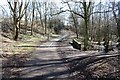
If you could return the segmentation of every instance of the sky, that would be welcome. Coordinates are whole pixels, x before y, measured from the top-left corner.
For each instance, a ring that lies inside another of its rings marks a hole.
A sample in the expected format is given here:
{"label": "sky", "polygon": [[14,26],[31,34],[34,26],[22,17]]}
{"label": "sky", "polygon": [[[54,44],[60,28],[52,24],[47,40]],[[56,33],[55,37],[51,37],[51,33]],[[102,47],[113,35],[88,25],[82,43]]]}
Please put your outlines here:
{"label": "sky", "polygon": [[[0,0],[0,6],[3,6],[4,7],[7,8],[6,6],[8,5],[7,0]],[[50,1],[50,2],[54,2],[57,3],[58,5],[60,5],[60,3],[62,0],[36,0],[36,1]],[[94,1],[96,4],[99,3],[100,0],[85,0],[85,1]],[[114,1],[114,0],[101,0],[102,3],[107,2],[107,1]],[[26,1],[26,0],[16,0],[16,1]],[[35,1],[35,0],[27,0],[27,1]],[[73,1],[81,1],[81,0],[73,0]],[[115,1],[119,1],[119,0],[115,0]],[[63,0],[64,1],[64,0]],[[69,0],[68,0],[69,1]],[[1,8],[1,7],[0,8]]]}
{"label": "sky", "polygon": [[[8,6],[7,0],[0,0],[0,18],[2,18],[3,16],[2,10],[3,8],[2,7],[4,7],[5,8],[6,12],[10,12],[10,10]],[[62,3],[60,3],[62,0],[38,0],[38,1],[43,1],[44,2],[44,1],[55,2],[56,4],[59,5],[59,7],[64,6],[64,5],[62,5]],[[114,0],[101,0],[102,3],[108,2],[108,1],[111,1],[111,2],[114,1]],[[90,0],[90,1],[94,1],[97,5],[100,2],[100,0]],[[64,7],[64,9],[62,10],[67,9],[68,7]],[[35,1],[35,0],[27,0],[27,1]],[[26,0],[19,0],[19,1],[26,1]],[[81,0],[74,0],[74,1],[81,1]],[[86,2],[89,1],[89,0],[85,0]],[[119,1],[119,0],[115,0],[115,1]],[[18,0],[16,0],[17,2]],[[14,0],[11,0],[14,1]],[[63,1],[65,1],[63,0]],[[5,13],[4,14],[5,15]],[[37,0],[36,0],[37,1]],[[67,0],[66,0],[67,1]],[[68,0],[69,1],[69,0]]]}
{"label": "sky", "polygon": [[[59,4],[62,0],[36,0],[36,1],[50,1],[50,2],[55,2]],[[7,0],[2,0],[0,1],[0,5],[4,6],[7,5],[8,3],[7,3]],[[87,2],[87,1],[94,1],[96,4],[99,3],[100,0],[85,0]],[[104,2],[111,1],[111,2],[114,1],[114,0],[101,0],[101,2],[105,3]],[[27,0],[27,1],[35,1],[35,0]],[[73,1],[81,1],[81,0],[73,0]],[[19,0],[19,1],[24,1],[24,0]],[[115,0],[115,1],[119,1],[119,0]],[[16,0],[17,1],[17,0]],[[26,1],[26,0],[25,0]],[[64,0],[63,0],[64,1]],[[68,0],[69,1],[69,0]]]}

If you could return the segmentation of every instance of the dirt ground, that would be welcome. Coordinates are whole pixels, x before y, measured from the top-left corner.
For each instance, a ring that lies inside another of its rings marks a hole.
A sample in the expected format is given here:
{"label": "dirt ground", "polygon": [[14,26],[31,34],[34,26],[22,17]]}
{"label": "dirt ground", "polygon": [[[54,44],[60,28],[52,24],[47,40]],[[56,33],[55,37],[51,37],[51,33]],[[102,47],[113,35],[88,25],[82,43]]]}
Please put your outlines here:
{"label": "dirt ground", "polygon": [[[120,54],[113,51],[111,51],[107,53],[101,53],[97,51],[85,51],[87,52],[76,50],[72,50],[69,48],[63,48],[65,49],[61,48],[60,50],[60,47],[58,51],[61,51],[60,55],[65,58],[66,57],[73,56],[73,59],[71,59],[68,66],[71,71],[69,78],[70,80],[74,79],[75,80],[90,80],[103,79],[107,79],[120,80]],[[61,45],[65,45],[67,43],[66,41],[61,44]],[[91,55],[88,57],[86,56]],[[74,55],[79,55],[77,56]],[[118,55],[115,55],[116,54]]]}
{"label": "dirt ground", "polygon": [[[94,51],[88,51],[86,52],[77,50],[72,48],[69,44],[69,38],[62,40],[62,42],[57,42],[57,43],[60,47],[57,48],[57,52],[61,58],[60,61],[62,60],[62,63],[60,64],[65,64],[65,67],[67,67],[69,72],[69,76],[65,78],[61,78],[63,79],[62,80],[85,80],[103,79],[109,79],[120,80],[120,57],[119,53],[110,52],[105,54],[99,54],[98,52]],[[27,59],[33,56],[30,54],[16,54],[11,56],[9,55],[7,56],[5,60],[2,61],[3,63],[2,62],[3,68],[2,70],[3,78],[9,77],[7,78],[14,78],[21,75],[19,71],[21,70],[20,66],[24,66],[28,60]],[[62,79],[56,79],[55,78],[51,80],[61,80]],[[12,68],[9,66],[15,66],[17,67]],[[4,66],[8,66],[9,67],[4,67]],[[58,74],[63,74],[61,73],[60,73]],[[54,63],[53,65],[55,65]]]}

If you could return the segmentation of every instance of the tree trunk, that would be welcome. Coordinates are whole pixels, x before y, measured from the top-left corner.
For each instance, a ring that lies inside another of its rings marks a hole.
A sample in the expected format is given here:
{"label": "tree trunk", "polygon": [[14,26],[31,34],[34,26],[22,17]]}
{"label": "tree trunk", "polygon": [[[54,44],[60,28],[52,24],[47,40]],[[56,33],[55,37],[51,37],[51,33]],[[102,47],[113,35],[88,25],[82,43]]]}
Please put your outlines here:
{"label": "tree trunk", "polygon": [[[99,22],[98,35],[98,45],[100,45],[101,37],[101,14],[100,12],[99,14]],[[100,6],[99,11],[101,12],[101,0],[100,1]]]}
{"label": "tree trunk", "polygon": [[118,19],[117,24],[118,36],[120,40],[120,19]]}
{"label": "tree trunk", "polygon": [[[74,21],[76,32],[77,39],[79,37],[78,32],[77,26],[78,22],[77,24],[77,19],[73,19],[76,21]],[[76,16],[75,18],[77,18]]]}
{"label": "tree trunk", "polygon": [[84,9],[84,19],[85,23],[84,32],[84,49],[82,50],[86,51],[88,46],[88,23],[89,21],[87,8],[86,2],[83,3]]}
{"label": "tree trunk", "polygon": [[77,23],[78,25],[77,21],[77,17],[75,15],[74,16],[72,12],[72,16],[75,28],[76,37],[78,38],[79,37],[78,32]]}
{"label": "tree trunk", "polygon": [[[79,37],[78,33],[77,24],[75,17],[72,12],[71,13],[73,20],[75,29],[76,37],[78,38]],[[68,6],[71,11],[72,11],[72,10],[69,4],[67,3]]]}
{"label": "tree trunk", "polygon": [[[25,11],[25,35],[27,32],[27,8]],[[27,5],[26,2],[25,5]]]}
{"label": "tree trunk", "polygon": [[45,21],[45,34],[47,34],[47,2],[45,2],[45,15],[44,13]]}
{"label": "tree trunk", "polygon": [[19,27],[18,29],[17,24],[16,26],[15,35],[14,40],[17,41],[19,32]]}
{"label": "tree trunk", "polygon": [[33,35],[33,31],[34,21],[34,16],[35,8],[35,4],[36,3],[32,2],[33,10],[32,14],[32,18],[31,31],[31,35]]}
{"label": "tree trunk", "polygon": [[85,21],[84,34],[84,49],[82,50],[86,51],[88,46],[88,22],[86,17]]}
{"label": "tree trunk", "polygon": [[118,8],[119,12],[118,10],[118,15],[117,26],[119,39],[120,41],[120,0],[118,3]]}
{"label": "tree trunk", "polygon": [[[13,33],[14,31],[13,38],[13,39],[17,41],[19,33],[20,25],[20,21],[21,19],[24,15],[24,9],[26,9],[28,5],[28,4],[24,7],[23,11],[21,11],[22,9],[23,4],[22,1],[19,7],[18,5],[19,9],[17,12],[18,7],[17,9],[17,3],[19,2],[14,1],[14,5],[12,7],[11,3],[12,4],[9,0],[8,3],[12,12],[13,12],[13,21],[14,27],[13,31],[14,29]],[[19,11],[19,15],[18,13]],[[22,13],[21,14],[21,12],[22,12]],[[19,24],[18,25],[18,23],[19,23]]]}
{"label": "tree trunk", "polygon": [[18,31],[19,33],[18,29],[19,29],[17,26],[17,21],[18,23],[17,18],[17,11],[16,13],[17,7],[17,2],[14,2],[14,9],[13,14],[13,18],[15,29],[13,30],[15,30],[14,34],[14,38],[13,38],[16,42],[18,38]]}
{"label": "tree trunk", "polygon": [[40,23],[42,28],[44,28],[42,17],[41,6],[40,2],[39,4],[38,2],[37,8],[40,18]]}
{"label": "tree trunk", "polygon": [[47,32],[47,17],[45,13],[45,35]]}

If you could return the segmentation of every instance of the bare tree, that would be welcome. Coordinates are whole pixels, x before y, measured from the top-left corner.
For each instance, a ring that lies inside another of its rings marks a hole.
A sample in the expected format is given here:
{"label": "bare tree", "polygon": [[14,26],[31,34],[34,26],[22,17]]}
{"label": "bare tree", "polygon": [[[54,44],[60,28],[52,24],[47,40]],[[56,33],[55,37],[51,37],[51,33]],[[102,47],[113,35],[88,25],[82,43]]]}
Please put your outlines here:
{"label": "bare tree", "polygon": [[[67,4],[69,8],[69,10],[66,10],[69,11],[79,16],[84,19],[85,26],[84,27],[84,50],[87,50],[88,46],[88,38],[89,40],[88,32],[88,28],[89,20],[91,15],[90,11],[91,13],[91,3],[93,3],[89,1],[88,3],[83,0],[83,2],[79,1],[74,3],[78,3],[81,4],[80,8],[82,13],[77,12],[71,9],[69,4],[70,3],[66,2],[63,3],[67,3]],[[75,26],[76,24],[75,18],[74,20]],[[65,11],[61,11],[64,12],[65,12]],[[74,16],[72,17],[74,18]],[[77,30],[77,27],[76,28]]]}
{"label": "bare tree", "polygon": [[69,3],[67,2],[66,2],[71,12],[71,16],[73,19],[74,24],[75,28],[75,31],[78,39],[79,36],[78,33],[77,23],[76,18],[73,12],[72,11],[72,10]]}
{"label": "bare tree", "polygon": [[[120,0],[117,4],[117,6],[114,1],[113,3],[112,1],[112,8],[114,17],[116,21],[118,33],[119,41],[120,39]],[[115,5],[116,6],[118,11],[118,16],[115,11],[117,11],[115,9]]]}
{"label": "bare tree", "polygon": [[45,4],[44,9],[45,12],[44,13],[44,18],[45,30],[45,35],[47,32],[47,2],[45,2],[44,6]]}
{"label": "bare tree", "polygon": [[32,2],[32,18],[31,31],[31,35],[33,35],[33,29],[34,23],[35,11],[35,2]]}
{"label": "bare tree", "polygon": [[[100,30],[101,24],[101,13],[99,13],[99,22],[98,35],[98,43],[100,46],[101,36],[100,38],[101,28]],[[101,12],[101,7],[102,3],[101,5],[101,0],[100,1],[99,11]]]}
{"label": "bare tree", "polygon": [[[27,11],[27,7],[25,10],[25,35],[27,31],[27,26],[28,22],[27,18],[28,16]],[[25,2],[25,7],[27,4],[27,2]]]}
{"label": "bare tree", "polygon": [[40,18],[41,27],[44,28],[42,17],[42,12],[41,7],[42,9],[42,3],[38,2],[36,8],[37,6],[37,10],[39,14]]}
{"label": "bare tree", "polygon": [[[14,29],[14,38],[13,39],[17,41],[19,33],[19,25],[18,24],[20,20],[21,20],[25,13],[25,9],[26,9],[29,3],[27,3],[26,7],[25,5],[22,11],[23,3],[21,3],[21,5],[19,7],[19,11],[17,11],[18,2],[17,2],[14,0],[14,3],[12,7],[12,4],[9,0],[8,3],[13,14],[12,18],[13,16]],[[18,14],[18,15],[17,16],[17,14]]]}

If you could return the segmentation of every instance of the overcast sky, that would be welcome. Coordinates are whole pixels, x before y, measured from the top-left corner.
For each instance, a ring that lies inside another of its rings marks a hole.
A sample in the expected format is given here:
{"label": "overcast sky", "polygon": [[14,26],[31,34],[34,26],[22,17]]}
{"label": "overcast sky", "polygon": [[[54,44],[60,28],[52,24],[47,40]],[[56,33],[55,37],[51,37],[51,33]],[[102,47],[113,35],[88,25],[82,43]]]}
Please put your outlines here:
{"label": "overcast sky", "polygon": [[[50,1],[50,2],[56,2],[56,3],[60,3],[62,0],[37,0],[37,1]],[[7,0],[2,0],[0,1],[0,5],[7,5]],[[114,0],[101,0],[101,2],[114,1]],[[94,2],[99,3],[100,0],[90,0],[90,1],[94,1]],[[27,1],[35,1],[35,0],[27,0]],[[26,1],[26,0],[19,0],[19,1]],[[75,0],[75,1],[81,1],[81,0]],[[119,0],[115,0],[115,1],[119,1]],[[86,0],[86,1],[89,1],[89,0]],[[17,0],[16,0],[17,1]],[[63,0],[64,1],[64,0]]]}
{"label": "overcast sky", "polygon": [[[0,19],[2,16],[3,13],[2,13],[2,10],[3,8],[2,7],[4,7],[7,12],[10,12],[8,5],[7,0],[0,0]],[[55,2],[60,7],[62,6],[63,7],[64,5],[60,3],[62,0],[38,0],[38,1],[43,1],[44,2],[44,1]],[[111,2],[114,1],[114,0],[101,0],[102,3],[105,3],[105,2],[111,1]],[[97,4],[100,2],[100,0],[90,0],[90,1],[93,1]],[[26,0],[18,0],[18,1],[26,1]],[[27,1],[35,1],[35,0],[27,0]],[[75,0],[75,1],[82,1],[82,0]],[[65,10],[67,7],[64,7]],[[115,1],[119,1],[119,0],[115,0]],[[86,1],[89,1],[89,0],[86,0]],[[12,0],[13,2],[14,0]],[[63,0],[64,2],[65,0]],[[1,6],[3,6],[1,7]],[[11,1],[11,0],[10,1]],[[17,1],[17,0],[16,0]],[[67,1],[67,0],[66,0]],[[68,0],[69,1],[69,0]]]}

